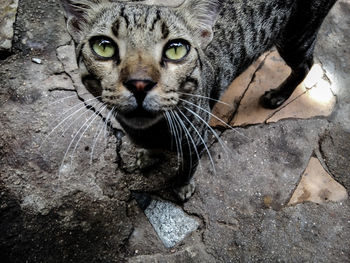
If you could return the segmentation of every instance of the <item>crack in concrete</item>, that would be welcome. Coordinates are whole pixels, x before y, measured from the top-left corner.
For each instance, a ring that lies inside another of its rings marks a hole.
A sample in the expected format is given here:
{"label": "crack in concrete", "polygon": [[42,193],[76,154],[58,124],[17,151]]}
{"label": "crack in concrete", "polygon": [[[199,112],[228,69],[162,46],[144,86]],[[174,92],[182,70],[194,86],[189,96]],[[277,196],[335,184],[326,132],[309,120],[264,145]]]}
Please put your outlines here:
{"label": "crack in concrete", "polygon": [[[219,138],[221,138],[227,130],[231,130],[235,131],[235,128],[230,125],[231,121],[232,122],[238,111],[242,101],[250,87],[251,87],[251,85],[254,81],[256,77],[257,72],[263,67],[267,58],[273,51],[272,49],[265,54],[263,59],[254,72],[246,88],[242,94],[239,98],[239,101],[237,102],[237,106],[235,110],[233,112],[227,123],[231,128],[232,129],[226,128],[213,128],[215,131],[215,129],[220,131],[219,135],[218,133]],[[210,144],[209,149],[218,141],[216,140],[215,140]],[[246,126],[237,126],[240,128],[248,128],[249,126],[250,125]]]}
{"label": "crack in concrete", "polygon": [[55,88],[51,88],[48,90],[49,92],[60,91],[75,92],[76,92],[76,90],[64,88],[56,87]]}
{"label": "crack in concrete", "polygon": [[324,67],[323,63],[320,58],[319,60],[318,58],[318,61],[320,65],[323,72],[323,79],[329,83],[330,85],[330,89],[332,93],[336,100],[336,104],[338,104],[338,97],[336,93],[332,88],[333,84],[332,86],[333,83],[327,73],[327,71]]}
{"label": "crack in concrete", "polygon": [[[286,108],[288,106],[299,98],[307,93],[309,89],[308,90],[307,88],[304,92],[299,95],[289,102],[281,105],[281,106],[269,115],[268,116],[262,123],[267,124],[269,123],[267,122],[279,112]],[[316,84],[311,88],[310,89],[315,88]],[[293,119],[293,118],[283,118],[286,119]],[[295,118],[294,119],[298,119],[299,118]]]}
{"label": "crack in concrete", "polygon": [[317,152],[315,152],[316,158],[318,154],[320,158],[318,158],[321,164],[326,171],[330,174],[333,174],[331,173],[326,161],[327,159],[326,155],[323,150],[322,148],[322,144],[328,135],[330,138],[332,143],[334,146],[334,141],[332,136],[329,136],[329,129],[331,127],[329,127],[319,136]]}
{"label": "crack in concrete", "polygon": [[[270,119],[274,117],[277,113],[281,111],[307,93],[311,90],[317,87],[317,83],[315,83],[312,87],[308,88],[309,87],[305,87],[306,89],[304,92],[299,95],[289,102],[281,105],[281,107],[276,110],[267,117],[263,123],[267,124]],[[332,82],[328,76],[327,77],[327,72],[324,68],[322,63],[320,60],[319,64],[320,63],[323,74],[322,78],[330,84],[330,88],[329,88],[332,94],[335,98],[336,100],[336,104],[338,103],[338,99],[335,93],[332,89]],[[287,119],[295,119],[293,118],[284,118]],[[301,85],[302,83],[298,84]],[[294,118],[297,119],[299,118]]]}
{"label": "crack in concrete", "polygon": [[271,50],[264,55],[264,57],[262,61],[255,70],[249,82],[249,83],[242,94],[239,98],[236,105],[237,105],[235,110],[233,112],[229,119],[228,117],[228,122],[226,123],[230,124],[233,120],[237,113],[241,105],[241,103],[249,89],[251,88],[251,85],[254,81],[256,77],[257,73],[264,65],[267,58],[273,51]]}

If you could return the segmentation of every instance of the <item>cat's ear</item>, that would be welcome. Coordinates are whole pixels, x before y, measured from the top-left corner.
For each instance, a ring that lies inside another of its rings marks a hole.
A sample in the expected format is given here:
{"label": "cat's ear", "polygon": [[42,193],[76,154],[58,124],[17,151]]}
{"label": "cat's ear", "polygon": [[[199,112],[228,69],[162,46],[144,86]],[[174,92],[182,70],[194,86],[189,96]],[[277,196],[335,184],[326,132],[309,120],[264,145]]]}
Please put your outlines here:
{"label": "cat's ear", "polygon": [[177,9],[180,9],[180,12],[184,14],[191,27],[193,28],[195,34],[199,40],[203,49],[212,41],[213,37],[213,27],[218,17],[222,5],[220,0],[187,0]]}
{"label": "cat's ear", "polygon": [[67,29],[70,34],[73,38],[75,42],[80,42],[82,36],[81,35],[85,25],[88,23],[88,18],[89,18],[88,14],[91,9],[97,4],[102,1],[98,0],[61,0],[62,5],[65,11],[66,21],[67,25]]}

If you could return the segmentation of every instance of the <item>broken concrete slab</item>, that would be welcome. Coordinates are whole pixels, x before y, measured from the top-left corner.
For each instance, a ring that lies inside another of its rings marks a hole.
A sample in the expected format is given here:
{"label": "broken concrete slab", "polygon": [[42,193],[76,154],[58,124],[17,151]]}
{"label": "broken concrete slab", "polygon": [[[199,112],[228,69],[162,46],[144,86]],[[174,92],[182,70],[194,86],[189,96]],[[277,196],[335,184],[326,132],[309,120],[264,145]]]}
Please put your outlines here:
{"label": "broken concrete slab", "polygon": [[173,247],[180,242],[186,237],[196,230],[199,226],[199,222],[193,218],[185,214],[183,210],[179,207],[169,202],[159,199],[155,199],[150,196],[146,194],[139,194],[134,194],[134,195],[141,208],[143,209],[145,214],[157,233],[159,237],[165,246],[165,247],[169,248]]}
{"label": "broken concrete slab", "polygon": [[313,157],[310,161],[303,175],[302,176],[301,180],[287,205],[294,205],[306,202],[312,202],[320,204],[332,201],[334,202],[338,202],[346,200],[348,196],[346,189],[332,178],[324,169],[318,159]]}
{"label": "broken concrete slab", "polygon": [[[332,91],[332,85],[320,64],[315,64],[306,78],[303,83],[299,85],[292,95],[280,108],[273,110],[263,108],[259,102],[260,97],[269,89],[278,87],[290,73],[290,69],[279,56],[277,51],[273,51],[265,54],[254,64],[247,69],[243,74],[236,79],[220,99],[227,104],[217,103],[212,112],[220,119],[212,118],[211,123],[212,127],[228,128],[219,119],[228,122],[233,126],[243,126],[267,122],[276,122],[282,119],[293,118],[299,118],[303,119],[310,118],[317,116],[330,116],[335,107],[336,99]],[[232,108],[226,105],[232,105]]]}
{"label": "broken concrete slab", "polygon": [[3,52],[10,52],[12,47],[12,43],[14,34],[14,30],[13,27],[16,17],[18,5],[18,0],[3,0],[0,4],[0,53]]}
{"label": "broken concrete slab", "polygon": [[[350,226],[347,218],[350,214],[349,200],[329,205],[323,206],[304,204],[290,208],[286,205],[300,180],[300,176],[306,168],[314,150],[318,148],[319,138],[328,127],[328,122],[324,120],[289,120],[267,125],[260,125],[238,130],[241,134],[244,130],[244,138],[234,131],[226,131],[222,138],[232,150],[231,161],[224,157],[223,151],[218,143],[213,146],[211,150],[217,170],[217,175],[209,174],[210,165],[207,157],[203,158],[205,165],[202,174],[199,170],[195,176],[197,183],[197,192],[184,206],[186,212],[202,216],[205,223],[203,237],[208,252],[220,262],[258,261],[275,262],[280,260],[293,261],[319,261],[326,262],[333,259],[329,247],[337,251],[339,260],[344,261],[350,251],[348,242],[334,244],[338,234],[344,238],[350,235]],[[328,225],[326,220],[332,220],[334,224]],[[216,211],[210,214],[206,211]]]}
{"label": "broken concrete slab", "polygon": [[266,120],[267,123],[272,122],[276,122],[282,119],[291,118],[296,118],[303,119],[321,116],[327,117],[331,115],[335,107],[336,103],[336,98],[332,91],[332,86],[327,76],[319,64],[315,64],[311,70],[310,73],[303,83],[299,86],[303,87],[304,93],[297,97],[288,104],[275,112],[272,116]]}

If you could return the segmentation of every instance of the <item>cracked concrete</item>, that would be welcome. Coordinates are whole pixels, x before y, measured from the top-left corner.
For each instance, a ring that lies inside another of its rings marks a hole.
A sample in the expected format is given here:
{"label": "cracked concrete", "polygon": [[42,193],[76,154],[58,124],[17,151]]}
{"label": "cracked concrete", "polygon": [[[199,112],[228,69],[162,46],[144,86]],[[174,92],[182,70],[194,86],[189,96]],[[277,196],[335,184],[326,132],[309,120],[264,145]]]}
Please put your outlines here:
{"label": "cracked concrete", "polygon": [[[330,103],[308,103],[315,95],[310,93],[318,87],[311,82],[300,87],[288,106],[273,112],[257,108],[254,101],[268,85],[277,85],[288,72],[274,52],[269,52],[239,77],[221,100],[233,107],[218,104],[213,112],[236,127],[228,130],[219,121],[212,119],[211,124],[221,130],[220,137],[231,151],[226,156],[221,145],[213,139],[210,147],[217,173],[213,175],[208,156],[201,158],[202,169],[198,169],[195,175],[198,187],[192,199],[180,206],[187,216],[199,222],[198,228],[170,249],[165,247],[143,210],[133,197],[135,193],[150,193],[167,203],[176,203],[170,188],[172,178],[176,172],[177,160],[169,154],[163,155],[136,148],[121,131],[119,125],[103,111],[93,119],[100,106],[81,84],[74,57],[74,46],[65,29],[64,17],[57,1],[24,1],[19,1],[17,18],[14,27],[12,54],[0,62],[0,253],[2,262],[276,262],[348,262],[350,258],[350,199],[316,204],[307,199],[292,206],[288,205],[310,162],[316,158],[328,174],[349,191],[350,101],[349,53],[350,3],[346,0],[338,1],[321,30],[315,56],[319,66],[316,70],[318,85],[327,92],[315,92],[330,95]],[[33,63],[32,58],[40,58],[41,64]],[[281,72],[273,73],[276,65]],[[265,83],[264,78],[275,82]]]}

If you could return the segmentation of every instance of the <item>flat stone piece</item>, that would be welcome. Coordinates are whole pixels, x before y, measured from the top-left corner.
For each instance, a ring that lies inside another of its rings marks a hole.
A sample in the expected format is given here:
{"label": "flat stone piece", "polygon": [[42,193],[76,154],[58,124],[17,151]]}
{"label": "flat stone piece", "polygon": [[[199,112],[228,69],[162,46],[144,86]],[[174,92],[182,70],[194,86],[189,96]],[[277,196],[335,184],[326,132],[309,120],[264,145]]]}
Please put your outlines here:
{"label": "flat stone piece", "polygon": [[289,104],[278,111],[270,118],[266,122],[276,122],[279,120],[289,118],[297,118],[304,119],[313,117],[318,116],[328,116],[332,113],[336,103],[336,99],[331,89],[331,84],[319,64],[315,64],[310,73],[303,83],[301,85],[302,89],[306,90],[304,94],[297,98]]}
{"label": "flat stone piece", "polygon": [[298,186],[288,204],[289,205],[293,205],[305,202],[312,202],[320,204],[325,203],[331,201],[338,202],[347,199],[348,195],[346,189],[332,178],[324,169],[318,159],[313,157],[310,161],[306,169]]}
{"label": "flat stone piece", "polygon": [[174,246],[185,238],[185,237],[198,228],[199,224],[196,220],[190,217],[183,212],[183,210],[171,203],[160,200],[155,200],[154,198],[144,212],[147,217],[161,240],[166,247],[170,248]]}
{"label": "flat stone piece", "polygon": [[[274,51],[268,55],[260,69],[255,73],[255,77],[249,85],[248,89],[241,101],[236,115],[231,123],[234,126],[244,126],[246,125],[262,123],[271,116],[277,110],[264,109],[259,103],[259,99],[264,93],[272,88],[276,88],[287,78],[290,73],[290,69],[280,57],[277,51]],[[299,86],[292,96],[293,97],[304,92],[304,90],[300,90]]]}
{"label": "flat stone piece", "polygon": [[12,47],[12,39],[14,34],[13,25],[15,21],[18,5],[18,0],[1,0],[0,3],[0,52],[3,51],[9,51]]}
{"label": "flat stone piece", "polygon": [[290,69],[281,58],[275,49],[263,55],[252,65],[244,72],[236,78],[221,98],[222,103],[217,103],[213,110],[213,114],[218,118],[212,118],[210,122],[211,126],[225,128],[224,122],[229,122],[233,126],[243,126],[268,122],[276,122],[282,119],[293,118],[305,119],[317,116],[329,116],[333,111],[337,100],[332,92],[332,84],[320,64],[315,64],[306,78],[296,89],[292,95],[280,108],[272,110],[263,108],[259,103],[260,97],[267,91],[273,88],[277,88],[290,74]]}

